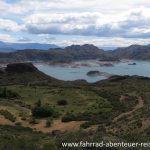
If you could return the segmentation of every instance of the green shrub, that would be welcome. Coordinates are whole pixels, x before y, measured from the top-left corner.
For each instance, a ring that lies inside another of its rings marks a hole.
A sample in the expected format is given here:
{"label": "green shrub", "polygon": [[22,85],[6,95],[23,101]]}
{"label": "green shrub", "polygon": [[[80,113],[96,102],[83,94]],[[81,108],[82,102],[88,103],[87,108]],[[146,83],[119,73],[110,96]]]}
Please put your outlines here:
{"label": "green shrub", "polygon": [[25,121],[26,119],[27,121],[26,117],[21,117],[21,120]]}
{"label": "green shrub", "polygon": [[59,100],[57,103],[57,105],[63,106],[68,104],[69,103],[65,100]]}
{"label": "green shrub", "polygon": [[84,124],[80,125],[80,129],[81,128],[85,129],[90,127],[91,126],[89,122],[85,122]]}
{"label": "green shrub", "polygon": [[53,121],[52,118],[48,118],[46,121],[46,127],[50,127],[51,126]]}
{"label": "green shrub", "polygon": [[42,106],[38,107],[40,106],[35,106],[32,110],[32,115],[35,117],[41,117],[39,118],[46,117],[52,117],[54,115],[54,111],[50,106],[46,105]]}
{"label": "green shrub", "polygon": [[13,117],[15,116],[8,111],[6,110],[0,110],[0,114],[2,115],[7,119],[13,122],[15,122],[16,118],[17,117]]}
{"label": "green shrub", "polygon": [[5,88],[0,88],[0,98],[17,98],[19,96],[18,93],[12,91],[7,89],[8,88],[3,87]]}
{"label": "green shrub", "polygon": [[29,123],[32,124],[38,124],[38,121],[33,117],[32,116],[29,120]]}
{"label": "green shrub", "polygon": [[41,100],[40,99],[34,104],[38,107],[42,106],[41,105]]}
{"label": "green shrub", "polygon": [[15,125],[20,126],[21,126],[21,122],[16,122]]}
{"label": "green shrub", "polygon": [[75,121],[76,120],[76,116],[74,114],[66,113],[67,114],[63,117],[62,118],[62,122],[64,122]]}

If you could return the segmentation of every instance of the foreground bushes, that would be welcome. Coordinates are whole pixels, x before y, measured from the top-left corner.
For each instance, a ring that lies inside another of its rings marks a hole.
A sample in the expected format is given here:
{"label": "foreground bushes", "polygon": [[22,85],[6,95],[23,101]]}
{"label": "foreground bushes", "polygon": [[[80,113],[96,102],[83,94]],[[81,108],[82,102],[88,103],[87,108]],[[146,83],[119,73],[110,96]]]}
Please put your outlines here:
{"label": "foreground bushes", "polygon": [[50,127],[51,126],[53,122],[52,118],[48,118],[46,121],[46,127]]}
{"label": "foreground bushes", "polygon": [[63,122],[76,121],[77,119],[77,117],[73,114],[68,113],[63,117],[62,118],[62,122]]}
{"label": "foreground bushes", "polygon": [[43,118],[46,117],[56,117],[57,115],[57,114],[51,106],[47,105],[46,104],[42,105],[40,100],[38,100],[37,104],[36,102],[34,108],[32,110],[32,116],[35,117]]}
{"label": "foreground bushes", "polygon": [[17,98],[19,95],[17,93],[7,89],[8,88],[4,88],[0,87],[0,98]]}
{"label": "foreground bushes", "polygon": [[50,117],[54,115],[54,111],[50,106],[44,105],[42,106],[35,106],[32,110],[32,115],[35,117]]}
{"label": "foreground bushes", "polygon": [[57,103],[57,105],[63,106],[68,104],[69,103],[65,100],[59,100]]}
{"label": "foreground bushes", "polygon": [[8,111],[6,110],[0,110],[0,114],[2,115],[7,119],[13,122],[15,122],[16,118],[17,117],[13,117],[15,116]]}
{"label": "foreground bushes", "polygon": [[19,126],[6,126],[0,125],[0,150],[58,150],[55,145],[54,140],[49,136],[45,134],[37,132],[35,132],[30,128],[26,128]]}

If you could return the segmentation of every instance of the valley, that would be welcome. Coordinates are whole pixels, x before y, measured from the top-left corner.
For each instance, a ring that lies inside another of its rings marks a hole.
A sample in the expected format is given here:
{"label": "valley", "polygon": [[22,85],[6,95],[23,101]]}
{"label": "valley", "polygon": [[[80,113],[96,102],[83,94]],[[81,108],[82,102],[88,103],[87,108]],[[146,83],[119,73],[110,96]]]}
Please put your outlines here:
{"label": "valley", "polygon": [[[100,140],[107,141],[107,138],[113,141],[132,141],[136,142],[140,141],[144,142],[149,140],[150,118],[149,110],[150,102],[149,104],[150,94],[150,78],[139,76],[118,76],[116,75],[104,80],[93,83],[89,83],[83,80],[69,81],[62,81],[46,75],[33,66],[31,63],[19,63],[8,65],[0,74],[0,129],[1,133],[0,138],[1,139],[0,148],[6,147],[7,138],[9,138],[9,143],[7,147],[12,146],[17,150],[22,145],[25,149],[32,148],[33,145],[36,149],[48,149],[47,146],[57,150],[65,149],[61,145],[62,142],[76,141],[86,140],[91,141]],[[5,134],[6,139],[2,140]]]}

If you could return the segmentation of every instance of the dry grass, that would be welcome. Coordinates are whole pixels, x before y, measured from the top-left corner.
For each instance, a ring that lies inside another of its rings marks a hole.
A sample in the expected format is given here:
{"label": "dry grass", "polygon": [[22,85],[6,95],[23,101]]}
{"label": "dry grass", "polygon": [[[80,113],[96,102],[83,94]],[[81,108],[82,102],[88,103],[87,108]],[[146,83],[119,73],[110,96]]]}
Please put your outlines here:
{"label": "dry grass", "polygon": [[[30,124],[29,122],[21,120],[20,116],[19,118],[18,116],[16,119],[16,122],[20,122],[21,124],[21,126],[25,127],[29,127],[35,130],[36,131],[40,131],[44,133],[49,133],[55,130],[60,130],[62,132],[66,131],[70,132],[74,132],[79,130],[80,129],[80,125],[82,125],[82,124],[86,122],[84,121],[77,121],[65,122],[61,122],[61,120],[54,120],[52,126],[50,127],[46,127],[46,120],[40,120],[38,124]],[[0,115],[0,124],[3,125],[12,125],[12,126],[16,124],[12,122]]]}

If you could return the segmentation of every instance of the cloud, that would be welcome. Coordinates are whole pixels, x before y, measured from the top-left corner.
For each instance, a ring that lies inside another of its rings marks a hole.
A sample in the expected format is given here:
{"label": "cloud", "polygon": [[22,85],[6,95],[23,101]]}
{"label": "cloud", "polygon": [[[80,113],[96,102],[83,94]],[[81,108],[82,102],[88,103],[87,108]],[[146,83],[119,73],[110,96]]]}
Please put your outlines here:
{"label": "cloud", "polygon": [[16,39],[8,34],[0,34],[0,41],[11,42],[15,42],[16,40]]}
{"label": "cloud", "polygon": [[130,38],[134,37],[141,38],[150,38],[149,30],[150,24],[150,13],[150,9],[140,8],[139,9],[131,10],[118,14],[117,13],[114,17],[114,14],[92,13],[88,12],[80,13],[71,13],[63,14],[59,13],[47,14],[43,13],[37,14],[33,14],[25,18],[26,27],[29,33],[36,34],[52,34],[73,35],[93,36],[104,37],[123,37]]}
{"label": "cloud", "polygon": [[17,1],[13,3],[10,1],[1,0],[0,3],[0,11],[1,9],[4,10],[5,8],[5,13],[19,14],[23,14],[31,12],[31,13],[38,12],[84,12],[88,10],[91,12],[99,12],[99,11],[107,13],[108,12],[119,12],[130,9],[137,7],[136,8],[143,6],[149,8],[150,4],[149,0],[120,0],[86,0],[86,3],[85,0],[41,0],[15,0]]}
{"label": "cloud", "polygon": [[[46,40],[53,41],[48,37],[52,37],[55,35],[56,40],[58,35],[65,36],[60,39],[63,43],[72,42],[71,38],[69,38],[73,36],[75,38],[79,36],[83,36],[82,41],[84,40],[88,42],[85,37],[93,37],[103,39],[123,39],[118,41],[124,44],[123,40],[130,42],[129,41],[138,41],[134,39],[139,39],[143,42],[144,41],[149,41],[150,37],[150,0],[85,0],[31,0],[13,0],[15,1],[7,0],[0,0],[0,31],[2,31],[8,35],[12,35],[16,40],[18,37],[18,40],[24,42],[24,36],[28,39],[37,40]],[[97,40],[92,41],[97,43]],[[110,42],[111,46],[111,40],[107,40]],[[13,31],[15,34],[11,34]],[[105,44],[105,40],[103,41]],[[55,39],[52,40],[55,41]]]}
{"label": "cloud", "polygon": [[0,30],[11,32],[17,32],[22,30],[26,28],[22,25],[20,25],[15,22],[11,20],[5,19],[0,19]]}
{"label": "cloud", "polygon": [[150,43],[150,39],[140,39],[134,38],[130,39],[124,38],[98,38],[86,39],[83,37],[79,37],[77,38],[73,38],[69,40],[63,39],[65,40],[54,39],[56,40],[51,40],[45,39],[42,41],[40,42],[45,43],[51,43],[61,46],[66,46],[74,44],[74,45],[79,44],[81,45],[89,43],[87,44],[93,44],[97,46],[106,47],[104,46],[108,47],[106,46],[115,47],[121,47],[128,46],[133,44],[137,44],[146,45]]}
{"label": "cloud", "polygon": [[17,40],[19,42],[31,42],[31,39],[27,37],[22,37]]}

